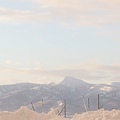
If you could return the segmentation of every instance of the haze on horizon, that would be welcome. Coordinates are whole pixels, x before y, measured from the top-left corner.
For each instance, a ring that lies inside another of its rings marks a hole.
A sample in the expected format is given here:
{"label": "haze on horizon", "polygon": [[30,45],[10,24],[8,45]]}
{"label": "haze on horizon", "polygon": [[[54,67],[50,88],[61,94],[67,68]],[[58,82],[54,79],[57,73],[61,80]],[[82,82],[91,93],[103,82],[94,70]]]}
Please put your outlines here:
{"label": "haze on horizon", "polygon": [[65,76],[70,76],[78,78],[90,83],[109,83],[117,81],[120,82],[120,13],[120,0],[55,0],[3,0],[5,1],[0,0],[0,61],[0,84],[10,84],[24,82],[41,83],[58,82],[62,80]]}

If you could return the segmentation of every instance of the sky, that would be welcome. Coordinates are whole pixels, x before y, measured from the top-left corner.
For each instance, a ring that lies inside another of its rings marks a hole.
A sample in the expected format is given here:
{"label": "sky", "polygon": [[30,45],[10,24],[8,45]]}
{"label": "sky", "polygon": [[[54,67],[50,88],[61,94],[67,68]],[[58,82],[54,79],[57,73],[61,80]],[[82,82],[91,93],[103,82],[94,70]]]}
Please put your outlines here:
{"label": "sky", "polygon": [[37,83],[42,83],[59,82],[64,79],[65,76],[70,76],[81,79],[87,82],[97,84],[101,83],[105,83],[109,84],[113,82],[120,82],[120,6],[120,0],[4,0],[0,0],[0,85],[7,84],[11,84],[24,82]]}

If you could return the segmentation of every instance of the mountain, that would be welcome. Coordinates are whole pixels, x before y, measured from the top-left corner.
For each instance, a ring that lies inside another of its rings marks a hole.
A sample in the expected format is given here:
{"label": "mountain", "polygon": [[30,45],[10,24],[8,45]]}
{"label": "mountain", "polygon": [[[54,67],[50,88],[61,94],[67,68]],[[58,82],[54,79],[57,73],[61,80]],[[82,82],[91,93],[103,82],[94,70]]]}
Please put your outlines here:
{"label": "mountain", "polygon": [[112,84],[111,85],[116,87],[120,87],[120,82],[112,82]]}
{"label": "mountain", "polygon": [[109,85],[103,84],[91,84],[87,83],[82,80],[68,76],[63,79],[63,81],[58,84],[50,83],[52,84],[41,84],[23,83],[11,85],[1,85],[0,88],[0,111],[13,111],[20,108],[22,106],[26,106],[32,109],[32,103],[34,107],[34,109],[38,112],[43,112],[41,111],[47,112],[51,109],[49,108],[55,108],[57,112],[63,106],[63,102],[65,98],[66,99],[67,105],[67,115],[72,115],[75,113],[81,113],[85,111],[84,101],[86,104],[86,108],[88,105],[88,99],[89,97],[90,106],[90,110],[97,110],[98,102],[97,103],[98,93],[100,96],[100,107],[105,107],[103,108],[107,110],[116,109],[120,109],[120,87],[116,87],[116,84]]}
{"label": "mountain", "polygon": [[73,77],[67,76],[66,76],[60,84],[61,84],[68,87],[74,87],[78,86],[76,87],[81,86],[87,86],[89,84],[85,82],[84,81]]}

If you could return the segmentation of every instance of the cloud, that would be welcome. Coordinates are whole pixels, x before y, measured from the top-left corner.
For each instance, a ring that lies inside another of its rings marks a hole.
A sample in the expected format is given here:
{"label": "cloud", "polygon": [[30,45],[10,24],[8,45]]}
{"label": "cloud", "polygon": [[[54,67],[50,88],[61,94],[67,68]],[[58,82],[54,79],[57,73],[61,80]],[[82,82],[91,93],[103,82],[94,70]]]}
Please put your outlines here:
{"label": "cloud", "polygon": [[114,1],[113,0],[107,1],[109,0],[102,1],[104,0],[88,1],[87,2],[80,0],[61,0],[36,0],[32,1],[38,3],[41,7],[44,6],[48,6],[45,9],[52,12],[50,12],[53,18],[57,20],[55,21],[64,22],[62,21],[67,22],[74,23],[81,26],[87,26],[102,25],[114,23],[119,23],[120,21],[119,11],[120,9],[118,4],[120,4],[120,2],[118,0]]}
{"label": "cloud", "polygon": [[120,2],[117,0],[109,0],[111,1],[105,0],[106,1],[100,0],[92,1],[74,0],[75,1],[71,0],[26,0],[27,2],[31,2],[36,3],[37,7],[39,6],[39,9],[37,9],[37,12],[33,10],[34,12],[27,10],[29,11],[25,11],[13,10],[1,8],[0,11],[3,15],[0,15],[0,20],[3,21],[26,21],[42,21],[40,20],[47,21],[51,21],[58,24],[65,24],[80,26],[98,26],[110,24],[116,24],[120,23],[120,18],[119,14],[120,8],[119,9]]}
{"label": "cloud", "polygon": [[0,71],[1,73],[8,72],[15,71],[15,69],[11,67],[1,66],[0,67]]}
{"label": "cloud", "polygon": [[11,62],[13,61],[7,60],[6,59],[5,64],[9,65],[13,63]]}
{"label": "cloud", "polygon": [[[18,69],[10,67],[1,66],[0,69],[1,74],[0,79],[0,80],[5,80],[4,84],[5,83],[7,83],[8,78],[10,82],[11,79],[11,83],[26,82],[43,83],[54,82],[58,82],[62,80],[65,76],[72,76],[83,80],[90,83],[109,83],[117,81],[119,81],[120,77],[119,72],[120,74],[120,65],[108,65],[96,64],[92,64],[80,63],[76,68],[76,66],[69,68],[58,69],[34,68],[20,68]],[[0,82],[1,84],[1,81]]]}
{"label": "cloud", "polygon": [[118,0],[97,0],[100,2],[109,4],[113,4],[120,5],[120,1]]}
{"label": "cloud", "polygon": [[[79,68],[75,68],[71,69],[73,68],[65,69],[67,68],[61,69],[42,69],[38,68],[32,69],[24,69],[20,71],[22,74],[39,76],[40,78],[45,77],[49,78],[51,80],[59,80],[65,77],[66,76],[71,76],[79,78],[87,81],[90,82],[92,81],[97,83],[98,81],[98,83],[102,82],[105,83],[103,82],[109,83],[116,80],[116,79],[114,78],[119,77],[120,67],[120,65],[105,65],[89,64],[84,65],[86,64],[82,65],[80,65]],[[118,81],[118,78],[117,79]]]}
{"label": "cloud", "polygon": [[16,10],[5,8],[0,8],[0,22],[5,23],[9,22],[10,23],[15,23],[13,22],[18,23],[24,22],[27,21],[25,22],[32,21],[41,21],[48,20],[50,16],[48,14],[42,13],[38,13],[30,11],[26,11]]}

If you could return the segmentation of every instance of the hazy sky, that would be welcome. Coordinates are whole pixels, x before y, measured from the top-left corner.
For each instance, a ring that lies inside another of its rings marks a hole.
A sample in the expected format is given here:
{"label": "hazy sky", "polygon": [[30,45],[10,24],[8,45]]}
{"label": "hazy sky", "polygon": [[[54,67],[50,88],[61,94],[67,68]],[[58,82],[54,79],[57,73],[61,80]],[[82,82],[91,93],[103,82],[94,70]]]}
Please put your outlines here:
{"label": "hazy sky", "polygon": [[116,81],[120,81],[120,0],[0,0],[0,84],[7,84],[23,82],[46,83],[54,81],[57,82],[61,81],[65,76],[72,76],[83,80],[87,82],[100,83],[110,83]]}

